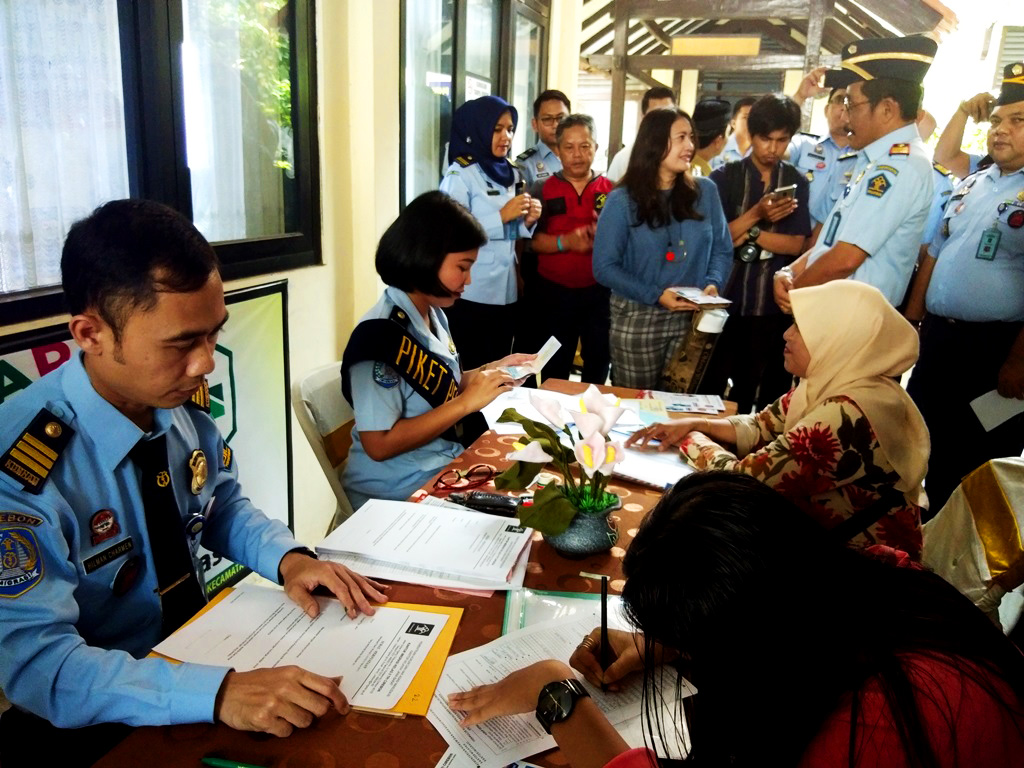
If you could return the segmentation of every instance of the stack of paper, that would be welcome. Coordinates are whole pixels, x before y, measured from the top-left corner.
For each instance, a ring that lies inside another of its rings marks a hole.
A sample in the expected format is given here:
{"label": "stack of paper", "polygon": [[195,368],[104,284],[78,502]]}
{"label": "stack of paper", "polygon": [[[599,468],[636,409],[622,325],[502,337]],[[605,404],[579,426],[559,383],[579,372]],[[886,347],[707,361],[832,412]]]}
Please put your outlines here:
{"label": "stack of paper", "polygon": [[354,708],[424,715],[455,633],[462,608],[393,604],[377,608],[374,616],[360,615],[351,620],[337,600],[319,597],[320,615],[312,620],[281,591],[242,584],[162,642],[153,650],[173,660],[229,667],[242,671],[293,664],[327,677],[343,677],[341,689]]}
{"label": "stack of paper", "polygon": [[638,396],[642,398],[649,398],[660,400],[668,412],[680,412],[703,413],[713,415],[724,411],[725,407],[721,397],[712,395],[704,395],[673,393],[651,390],[641,390]]}
{"label": "stack of paper", "polygon": [[533,530],[520,525],[517,520],[475,512],[407,502],[370,500],[315,548],[317,553],[333,561],[340,562],[368,577],[392,579],[441,587],[467,587],[473,589],[506,589],[521,586]]}
{"label": "stack of paper", "polygon": [[[684,461],[676,448],[663,451],[651,448],[628,447],[624,453],[624,459],[614,466],[612,474],[641,484],[660,489],[671,487],[682,478],[690,474],[695,470]],[[631,432],[613,429],[610,435],[613,439],[626,440]]]}
{"label": "stack of paper", "polygon": [[677,295],[699,306],[723,307],[727,307],[731,305],[732,301],[723,297],[705,294],[700,288],[694,287],[674,287],[673,289]]}

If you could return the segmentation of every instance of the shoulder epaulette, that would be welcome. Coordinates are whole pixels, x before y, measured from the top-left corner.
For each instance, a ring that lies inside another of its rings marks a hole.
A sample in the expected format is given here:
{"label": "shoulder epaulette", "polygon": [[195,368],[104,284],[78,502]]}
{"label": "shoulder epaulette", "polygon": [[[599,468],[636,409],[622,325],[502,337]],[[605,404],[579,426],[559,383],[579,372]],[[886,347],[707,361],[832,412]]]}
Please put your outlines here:
{"label": "shoulder epaulette", "polygon": [[820,138],[819,134],[803,131],[798,131],[798,135],[806,136],[816,140]]}
{"label": "shoulder epaulette", "polygon": [[859,153],[856,151],[848,152],[844,154],[838,156],[837,161],[843,161],[857,158]]}
{"label": "shoulder epaulette", "polygon": [[210,391],[208,381],[204,378],[200,386],[186,404],[208,414],[210,413]]}
{"label": "shoulder epaulette", "polygon": [[537,147],[533,146],[518,155],[516,158],[517,161],[524,161],[528,159],[538,152]]}
{"label": "shoulder epaulette", "polygon": [[896,143],[891,146],[889,152],[889,156],[906,155],[910,155],[910,143]]}
{"label": "shoulder epaulette", "polygon": [[455,158],[455,162],[464,167],[467,167],[473,163],[473,155],[463,155]]}
{"label": "shoulder epaulette", "polygon": [[410,319],[407,312],[403,309],[401,307],[395,306],[392,310],[388,318],[405,328],[409,327]]}
{"label": "shoulder epaulette", "polygon": [[944,166],[936,162],[933,162],[933,169],[944,176],[949,177],[953,176],[952,172]]}
{"label": "shoulder epaulette", "polygon": [[51,471],[74,434],[74,430],[47,409],[42,408],[25,430],[0,458],[0,469],[20,483],[25,491],[34,494],[40,493]]}

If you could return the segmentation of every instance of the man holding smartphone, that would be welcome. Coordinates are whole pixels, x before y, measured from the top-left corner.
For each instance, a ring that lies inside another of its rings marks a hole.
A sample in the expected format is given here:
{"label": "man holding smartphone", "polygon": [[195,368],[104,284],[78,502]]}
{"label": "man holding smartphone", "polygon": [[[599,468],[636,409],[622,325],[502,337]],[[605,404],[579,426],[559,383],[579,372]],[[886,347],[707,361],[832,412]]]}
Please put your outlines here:
{"label": "man holding smartphone", "polygon": [[739,413],[747,413],[753,405],[766,406],[788,390],[792,379],[783,366],[783,334],[790,322],[772,299],[772,275],[802,252],[805,237],[810,234],[809,183],[796,167],[781,159],[800,124],[800,109],[792,99],[779,93],[762,97],[752,105],[747,119],[752,152],[741,160],[730,162],[712,172],[710,179],[717,185],[735,249],[734,269],[722,295],[731,300],[730,318],[719,340],[701,388],[707,394],[722,394],[727,377],[733,381],[728,397],[738,402]]}

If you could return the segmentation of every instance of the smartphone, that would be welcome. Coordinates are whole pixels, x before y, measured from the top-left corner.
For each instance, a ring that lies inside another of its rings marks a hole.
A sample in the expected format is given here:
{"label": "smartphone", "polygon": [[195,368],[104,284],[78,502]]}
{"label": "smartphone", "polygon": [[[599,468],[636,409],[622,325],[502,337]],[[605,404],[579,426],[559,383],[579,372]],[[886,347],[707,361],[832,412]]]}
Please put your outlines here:
{"label": "smartphone", "polygon": [[775,200],[787,199],[791,199],[795,198],[796,190],[796,184],[777,188],[773,193]]}

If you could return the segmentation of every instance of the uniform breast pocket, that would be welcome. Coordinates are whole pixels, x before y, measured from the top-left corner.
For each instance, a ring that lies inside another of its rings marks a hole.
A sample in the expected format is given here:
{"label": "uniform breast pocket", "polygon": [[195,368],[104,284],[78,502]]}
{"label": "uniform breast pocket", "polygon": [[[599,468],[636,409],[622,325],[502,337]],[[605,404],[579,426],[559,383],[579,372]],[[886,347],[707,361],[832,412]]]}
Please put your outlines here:
{"label": "uniform breast pocket", "polygon": [[1024,252],[1024,203],[1002,203],[998,208],[998,228],[1001,237],[1000,248],[1002,255],[1019,255]]}

